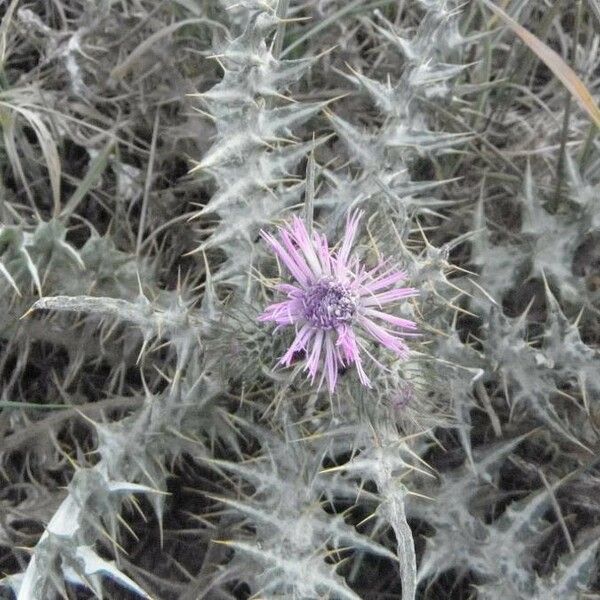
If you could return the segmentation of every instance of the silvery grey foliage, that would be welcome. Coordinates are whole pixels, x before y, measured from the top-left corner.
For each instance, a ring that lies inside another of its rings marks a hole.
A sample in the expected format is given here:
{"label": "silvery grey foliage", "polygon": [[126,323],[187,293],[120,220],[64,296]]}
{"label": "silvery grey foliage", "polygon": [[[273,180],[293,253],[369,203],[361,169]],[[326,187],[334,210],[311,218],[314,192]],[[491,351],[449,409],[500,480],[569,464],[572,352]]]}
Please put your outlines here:
{"label": "silvery grey foliage", "polygon": [[[257,598],[545,600],[600,597],[598,566],[600,205],[598,201],[599,155],[594,128],[544,65],[478,2],[447,0],[243,0],[68,4],[10,2],[0,24],[0,305],[0,480],[0,595],[21,600],[92,598],[179,600]],[[356,240],[356,260],[371,268],[385,255],[420,294],[401,304],[398,315],[417,321],[420,335],[409,340],[410,358],[401,362],[378,343],[366,344],[372,387],[362,386],[353,367],[340,370],[334,395],[304,379],[302,351],[288,369],[277,364],[294,337],[289,328],[277,330],[257,319],[289,275],[259,236],[298,215],[335,245],[342,238],[348,213],[365,211]],[[507,12],[564,56],[598,98],[598,16],[593,4],[535,2],[504,2]]]}

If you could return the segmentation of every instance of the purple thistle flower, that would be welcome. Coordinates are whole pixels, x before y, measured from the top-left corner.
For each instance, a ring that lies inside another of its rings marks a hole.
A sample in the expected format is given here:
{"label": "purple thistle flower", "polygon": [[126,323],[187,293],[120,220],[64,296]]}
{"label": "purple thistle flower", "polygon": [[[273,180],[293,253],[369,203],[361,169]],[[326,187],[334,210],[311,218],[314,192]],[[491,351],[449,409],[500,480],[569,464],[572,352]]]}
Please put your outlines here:
{"label": "purple thistle flower", "polygon": [[382,307],[418,294],[415,288],[393,287],[407,278],[404,272],[387,267],[388,261],[381,261],[374,269],[366,270],[350,253],[363,212],[355,212],[349,215],[340,248],[336,251],[330,250],[326,237],[317,233],[309,234],[303,221],[295,215],[288,225],[279,229],[279,239],[263,231],[261,235],[296,281],[294,285],[286,283],[275,287],[286,295],[288,299],[269,305],[258,319],[262,321],[274,321],[278,327],[293,325],[296,329],[296,337],[279,363],[289,367],[298,351],[304,351],[306,356],[305,370],[313,383],[323,362],[320,387],[326,377],[329,392],[333,392],[337,381],[339,368],[354,364],[362,384],[370,388],[370,382],[363,368],[360,349],[379,365],[366,348],[364,337],[372,338],[404,360],[410,353],[402,337],[415,335],[416,324],[412,321],[383,312]]}

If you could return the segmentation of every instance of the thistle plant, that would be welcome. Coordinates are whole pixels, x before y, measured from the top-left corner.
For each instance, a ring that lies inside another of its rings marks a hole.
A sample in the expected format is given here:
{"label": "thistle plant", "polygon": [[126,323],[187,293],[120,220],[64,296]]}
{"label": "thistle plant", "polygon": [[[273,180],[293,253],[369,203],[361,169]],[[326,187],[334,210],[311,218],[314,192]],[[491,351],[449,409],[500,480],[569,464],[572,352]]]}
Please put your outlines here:
{"label": "thistle plant", "polygon": [[72,3],[12,0],[0,20],[0,597],[21,600],[151,598],[155,600],[248,599],[535,600],[599,597],[600,293],[600,159],[593,102],[599,97],[598,2],[411,0],[248,0]]}

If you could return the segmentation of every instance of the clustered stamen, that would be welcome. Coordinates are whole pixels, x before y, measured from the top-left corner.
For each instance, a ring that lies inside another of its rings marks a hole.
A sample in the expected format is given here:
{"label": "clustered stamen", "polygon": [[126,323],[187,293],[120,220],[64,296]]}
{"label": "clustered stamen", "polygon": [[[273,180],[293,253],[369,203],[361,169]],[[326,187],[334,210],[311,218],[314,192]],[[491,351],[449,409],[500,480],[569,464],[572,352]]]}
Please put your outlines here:
{"label": "clustered stamen", "polygon": [[340,283],[329,280],[321,280],[304,291],[303,297],[304,315],[307,321],[319,329],[328,330],[334,329],[343,323],[347,323],[351,321],[356,311],[356,302],[350,292]]}

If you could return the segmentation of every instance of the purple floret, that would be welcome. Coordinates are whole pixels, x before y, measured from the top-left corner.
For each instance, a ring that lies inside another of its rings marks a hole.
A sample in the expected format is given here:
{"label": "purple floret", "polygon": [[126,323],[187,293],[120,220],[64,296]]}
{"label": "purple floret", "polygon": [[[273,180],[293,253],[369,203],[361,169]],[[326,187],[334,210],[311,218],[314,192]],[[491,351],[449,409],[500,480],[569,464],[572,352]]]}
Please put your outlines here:
{"label": "purple floret", "polygon": [[407,358],[409,351],[403,338],[415,333],[416,325],[413,321],[399,317],[381,310],[384,306],[418,295],[416,288],[394,287],[406,279],[404,272],[387,267],[387,261],[382,261],[373,269],[367,271],[351,253],[362,213],[355,212],[349,215],[340,248],[336,253],[329,247],[326,237],[317,233],[310,235],[303,221],[295,215],[289,224],[279,230],[279,239],[265,232],[260,233],[294,279],[296,284],[280,284],[276,288],[286,295],[288,299],[269,305],[258,319],[277,323],[277,327],[294,326],[297,335],[279,363],[289,367],[299,351],[305,351],[307,372],[313,383],[318,373],[322,372],[319,387],[326,378],[329,391],[334,392],[340,367],[355,365],[361,384],[370,387],[370,381],[364,370],[360,350],[370,356],[365,346],[365,338],[372,338],[403,359]]}

